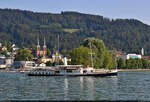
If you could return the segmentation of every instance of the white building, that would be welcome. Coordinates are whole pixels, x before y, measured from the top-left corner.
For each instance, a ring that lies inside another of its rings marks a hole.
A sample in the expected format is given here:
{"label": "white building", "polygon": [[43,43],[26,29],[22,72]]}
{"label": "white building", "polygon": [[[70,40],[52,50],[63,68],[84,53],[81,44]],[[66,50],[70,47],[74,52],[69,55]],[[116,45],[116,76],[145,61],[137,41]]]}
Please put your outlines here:
{"label": "white building", "polygon": [[7,67],[11,67],[13,64],[14,60],[11,58],[7,58],[6,60],[5,58],[5,63]]}
{"label": "white building", "polygon": [[125,60],[127,60],[131,58],[140,58],[141,60],[142,56],[141,55],[135,54],[121,54],[123,55],[119,55],[116,57],[121,58]]}
{"label": "white building", "polygon": [[137,58],[141,59],[141,55],[135,54],[127,54],[126,57],[127,60],[131,58]]}
{"label": "white building", "polygon": [[14,61],[13,66],[16,68],[20,68],[18,67],[22,66],[26,68],[30,67],[34,67],[35,66],[35,62],[33,61]]}
{"label": "white building", "polygon": [[6,61],[5,63],[5,58],[0,58],[0,68],[6,68],[6,63],[5,65]]}
{"label": "white building", "polygon": [[5,59],[6,58],[5,55],[0,54],[0,59]]}
{"label": "white building", "polygon": [[55,51],[53,55],[52,53],[52,62],[57,62],[58,60],[62,60],[62,55],[57,52],[59,51]]}

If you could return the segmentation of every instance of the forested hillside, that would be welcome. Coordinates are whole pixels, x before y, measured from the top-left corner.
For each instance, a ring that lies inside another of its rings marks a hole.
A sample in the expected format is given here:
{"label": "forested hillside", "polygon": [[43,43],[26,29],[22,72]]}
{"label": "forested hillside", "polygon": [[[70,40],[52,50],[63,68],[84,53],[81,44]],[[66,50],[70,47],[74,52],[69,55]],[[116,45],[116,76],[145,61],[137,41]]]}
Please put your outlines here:
{"label": "forested hillside", "polygon": [[76,12],[63,12],[60,14],[43,13],[39,13],[28,11],[19,10],[5,9],[0,9],[0,42],[10,42],[15,43],[20,47],[32,47],[34,48],[37,42],[37,38],[39,35],[40,39],[40,44],[43,45],[43,40],[45,36],[46,38],[47,45],[51,50],[56,47],[57,43],[57,36],[59,33],[60,37],[60,50],[63,51],[78,47],[83,40],[84,39],[88,37],[94,37],[102,39],[107,47],[111,50],[112,49],[117,49],[117,50],[121,49],[127,52],[134,52],[139,53],[142,47],[145,49],[147,54],[150,54],[150,26],[146,25],[139,21],[134,19],[121,19],[111,20],[102,16],[86,14],[84,14]]}

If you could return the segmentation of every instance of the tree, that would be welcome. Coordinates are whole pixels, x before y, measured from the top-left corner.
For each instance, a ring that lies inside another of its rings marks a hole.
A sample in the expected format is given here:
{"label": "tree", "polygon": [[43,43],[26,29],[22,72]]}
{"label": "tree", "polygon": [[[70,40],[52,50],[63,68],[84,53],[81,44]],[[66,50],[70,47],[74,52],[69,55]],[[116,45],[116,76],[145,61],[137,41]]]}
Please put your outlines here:
{"label": "tree", "polygon": [[126,67],[129,68],[149,68],[150,66],[150,62],[146,59],[144,58],[140,59],[136,58],[134,59],[130,58],[132,59],[127,60]]}
{"label": "tree", "polygon": [[125,68],[126,66],[125,60],[123,58],[119,58],[119,60],[117,62],[118,68]]}
{"label": "tree", "polygon": [[150,62],[146,59],[142,58],[141,60],[142,62],[143,68],[147,68],[150,67]]}
{"label": "tree", "polygon": [[[59,33],[61,37],[60,44],[60,51],[61,53],[63,49],[69,50],[78,47],[83,39],[87,38],[88,37],[93,37],[102,39],[110,50],[114,48],[118,49],[122,49],[127,52],[133,52],[138,53],[141,48],[141,46],[143,46],[145,50],[145,54],[150,54],[150,40],[147,38],[150,38],[150,26],[143,23],[137,20],[133,19],[121,19],[109,20],[109,19],[102,16],[88,14],[84,14],[77,12],[62,12],[61,14],[43,13],[38,13],[38,14],[33,12],[20,10],[4,9],[0,9],[0,42],[4,43],[5,41],[9,42],[10,41],[14,43],[19,47],[36,47],[37,40],[37,35],[41,35],[47,37],[48,48],[53,49],[56,43],[55,40],[57,34]],[[64,29],[68,29],[67,31]]]}
{"label": "tree", "polygon": [[32,61],[33,59],[33,54],[32,56],[31,51],[25,48],[26,49],[19,49],[19,51],[15,57],[15,61]]}
{"label": "tree", "polygon": [[138,58],[136,59],[137,67],[138,68],[142,68],[143,67],[142,60]]}
{"label": "tree", "polygon": [[68,52],[65,48],[64,50],[63,48],[62,53],[64,56],[68,56]]}
{"label": "tree", "polygon": [[104,68],[108,68],[109,69],[113,67],[114,67],[113,64],[113,60],[112,56],[108,51],[107,49],[105,52],[105,53],[103,65]]}
{"label": "tree", "polygon": [[130,58],[132,59],[128,59],[126,64],[127,68],[137,68],[137,66],[136,59]]}
{"label": "tree", "polygon": [[59,65],[64,65],[64,64],[62,60],[59,60]]}
{"label": "tree", "polygon": [[94,67],[97,68],[114,68],[113,60],[114,60],[111,53],[109,52],[104,43],[102,40],[94,38],[87,38],[87,40],[86,38],[82,44],[84,46],[90,48],[90,43],[91,45],[92,50],[95,54],[94,55]]}
{"label": "tree", "polygon": [[71,50],[70,54],[71,58],[71,64],[77,65],[75,64],[79,65],[77,64],[85,65],[89,65],[90,66],[91,65],[90,54],[89,56],[90,49],[86,47],[82,46],[81,46],[77,48],[76,48],[72,50]]}
{"label": "tree", "polygon": [[47,48],[47,55],[49,58],[51,54],[50,49]]}
{"label": "tree", "polygon": [[46,66],[52,66],[52,64],[49,60],[47,63],[46,61]]}
{"label": "tree", "polygon": [[8,57],[8,56],[6,49],[5,51],[1,51],[1,54],[4,55],[6,56],[4,57]]}
{"label": "tree", "polygon": [[8,42],[7,45],[7,50],[10,52],[12,52],[12,46],[11,42]]}

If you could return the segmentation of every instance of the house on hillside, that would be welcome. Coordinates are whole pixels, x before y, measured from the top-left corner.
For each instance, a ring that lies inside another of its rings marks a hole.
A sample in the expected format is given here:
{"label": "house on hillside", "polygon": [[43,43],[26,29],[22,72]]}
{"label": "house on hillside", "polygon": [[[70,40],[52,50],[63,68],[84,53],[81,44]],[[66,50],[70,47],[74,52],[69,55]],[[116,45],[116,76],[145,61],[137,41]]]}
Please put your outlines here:
{"label": "house on hillside", "polygon": [[142,58],[141,55],[135,54],[127,54],[126,58],[127,60],[133,58],[137,58],[141,59]]}

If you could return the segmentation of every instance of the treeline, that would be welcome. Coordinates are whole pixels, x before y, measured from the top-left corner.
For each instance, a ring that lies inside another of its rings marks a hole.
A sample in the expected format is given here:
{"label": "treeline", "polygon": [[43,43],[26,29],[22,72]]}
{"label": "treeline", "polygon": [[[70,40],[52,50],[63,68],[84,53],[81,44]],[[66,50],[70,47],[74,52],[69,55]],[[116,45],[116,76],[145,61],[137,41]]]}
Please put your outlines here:
{"label": "treeline", "polygon": [[145,54],[150,54],[150,26],[146,25],[139,21],[134,19],[119,19],[113,20],[103,17],[104,16],[86,14],[75,12],[62,12],[61,14],[41,13],[20,10],[4,9],[0,9],[0,42],[4,43],[4,41],[15,43],[20,47],[30,47],[35,48],[35,47],[37,43],[37,37],[39,37],[41,42],[40,41],[41,46],[43,43],[44,35],[46,38],[46,42],[48,47],[52,50],[57,47],[57,36],[59,33],[60,37],[60,51],[63,52],[78,47],[83,40],[84,39],[88,37],[93,37],[102,39],[106,45],[110,49],[121,49],[127,52],[139,53],[140,49],[143,47],[145,50]]}
{"label": "treeline", "polygon": [[71,63],[71,64],[76,65],[81,65],[88,66],[96,68],[103,68],[110,69],[115,68],[116,64],[115,59],[112,54],[113,53],[109,52],[103,41],[99,39],[93,38],[87,38],[87,40],[86,38],[78,48],[74,48],[74,49],[70,51]]}
{"label": "treeline", "polygon": [[144,58],[140,59],[137,58],[133,59],[132,58],[128,60],[125,60],[121,58],[120,59],[119,58],[117,62],[118,66],[117,64],[118,68],[121,68],[126,69],[126,68],[131,69],[134,68],[132,69],[137,68],[150,68],[150,61]]}

